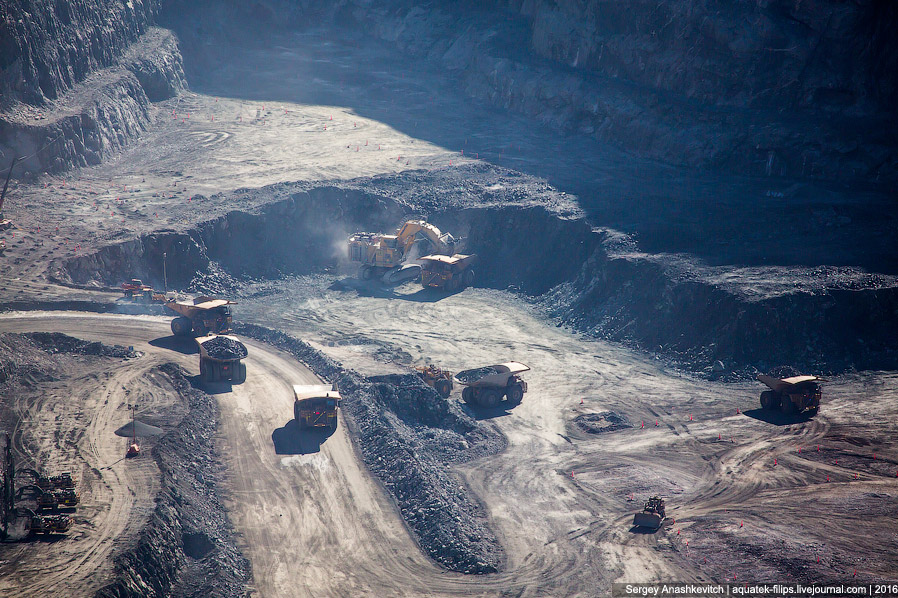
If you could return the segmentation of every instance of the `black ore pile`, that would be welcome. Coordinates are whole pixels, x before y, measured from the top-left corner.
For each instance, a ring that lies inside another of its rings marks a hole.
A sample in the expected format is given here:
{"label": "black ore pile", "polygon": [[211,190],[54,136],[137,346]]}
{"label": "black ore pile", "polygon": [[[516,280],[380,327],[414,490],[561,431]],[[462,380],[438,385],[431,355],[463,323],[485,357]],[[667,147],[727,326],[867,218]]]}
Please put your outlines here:
{"label": "black ore pile", "polygon": [[117,345],[110,346],[99,342],[91,342],[60,333],[32,332],[23,335],[29,338],[39,347],[50,354],[63,353],[122,358],[131,358],[139,356],[133,349]]}
{"label": "black ore pile", "polygon": [[462,371],[455,375],[456,379],[465,384],[471,384],[485,377],[499,373],[497,369],[490,366],[480,368]]}
{"label": "black ore pile", "polygon": [[238,341],[221,336],[216,337],[201,344],[210,357],[214,359],[240,359],[244,358],[248,355],[248,351],[244,345]]}

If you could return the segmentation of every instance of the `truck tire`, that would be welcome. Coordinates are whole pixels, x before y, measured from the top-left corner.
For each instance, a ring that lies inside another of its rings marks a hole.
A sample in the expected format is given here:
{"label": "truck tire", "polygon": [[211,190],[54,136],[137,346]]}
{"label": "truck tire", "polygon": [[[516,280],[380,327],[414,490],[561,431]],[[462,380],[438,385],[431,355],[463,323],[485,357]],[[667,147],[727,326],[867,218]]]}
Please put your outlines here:
{"label": "truck tire", "polygon": [[796,413],[795,407],[791,399],[788,395],[783,395],[781,398],[781,410],[783,414],[788,415],[792,415]]}
{"label": "truck tire", "polygon": [[480,399],[479,401],[480,405],[486,408],[493,408],[501,401],[501,395],[499,391],[494,389],[485,389],[480,394]]}
{"label": "truck tire", "polygon": [[760,403],[763,410],[769,410],[773,408],[772,402],[773,400],[773,391],[763,391],[760,395]]}
{"label": "truck tire", "polygon": [[466,387],[462,390],[462,398],[466,404],[471,405],[475,403],[474,395],[472,387]]}
{"label": "truck tire", "polygon": [[202,319],[197,319],[192,322],[192,330],[196,336],[206,336],[209,331]]}
{"label": "truck tire", "polygon": [[243,384],[246,380],[246,365],[242,362],[238,362],[235,366],[236,371],[234,377],[234,383],[239,384]]}
{"label": "truck tire", "polygon": [[373,274],[372,272],[372,268],[368,266],[364,265],[360,267],[359,273],[359,277],[363,280],[370,280]]}
{"label": "truck tire", "polygon": [[297,427],[300,428],[302,427],[300,422],[300,418],[299,407],[297,402],[295,402],[294,405],[294,418],[297,424]]}
{"label": "truck tire", "polygon": [[514,405],[520,404],[522,400],[524,394],[523,389],[520,384],[513,384],[507,388],[506,395],[508,402]]}
{"label": "truck tire", "polygon": [[464,283],[464,287],[472,287],[475,279],[475,274],[473,269],[469,269],[464,273],[464,277],[463,279]]}
{"label": "truck tire", "polygon": [[180,316],[173,319],[171,323],[171,329],[174,336],[188,336],[192,328],[192,323],[187,317]]}
{"label": "truck tire", "polygon": [[205,359],[201,358],[200,361],[200,377],[201,381],[205,382],[209,382],[209,369]]}
{"label": "truck tire", "polygon": [[446,399],[450,396],[452,388],[451,382],[446,378],[436,380],[434,388],[442,398]]}

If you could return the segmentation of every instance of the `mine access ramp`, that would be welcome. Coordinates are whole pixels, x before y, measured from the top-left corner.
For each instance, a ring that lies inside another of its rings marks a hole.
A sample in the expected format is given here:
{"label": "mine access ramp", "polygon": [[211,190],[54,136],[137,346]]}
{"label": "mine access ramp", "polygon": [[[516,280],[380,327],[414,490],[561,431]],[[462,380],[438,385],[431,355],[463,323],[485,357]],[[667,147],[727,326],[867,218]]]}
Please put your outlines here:
{"label": "mine access ramp", "polygon": [[341,398],[339,392],[329,385],[294,385],[294,416],[300,429],[313,428],[324,428],[331,431],[337,428],[337,410]]}

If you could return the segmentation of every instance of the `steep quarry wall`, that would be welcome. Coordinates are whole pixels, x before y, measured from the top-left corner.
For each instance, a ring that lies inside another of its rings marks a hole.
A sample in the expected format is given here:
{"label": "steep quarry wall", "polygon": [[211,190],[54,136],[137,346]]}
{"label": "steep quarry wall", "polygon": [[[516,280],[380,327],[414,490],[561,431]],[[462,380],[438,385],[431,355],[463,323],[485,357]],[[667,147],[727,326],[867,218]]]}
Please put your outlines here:
{"label": "steep quarry wall", "polygon": [[767,0],[755,2],[658,0],[621,3],[608,0],[568,1],[501,0],[496,3],[528,18],[530,48],[540,55],[557,62],[711,104],[795,109],[799,107],[826,112],[875,113],[898,104],[898,46],[892,33],[898,20],[898,6],[889,1],[840,2],[833,0],[806,2],[790,0]]}
{"label": "steep quarry wall", "polygon": [[126,3],[110,0],[79,0],[70,2],[13,2],[0,4],[0,149],[4,162],[17,156],[26,158],[17,171],[18,176],[48,171],[57,172],[76,166],[95,164],[145,130],[150,121],[149,103],[171,97],[186,87],[177,41],[170,32],[151,27],[160,6],[155,0],[136,0]]}
{"label": "steep quarry wall", "polygon": [[114,64],[124,51],[146,31],[158,10],[158,0],[133,0],[129,2],[114,0],[73,0],[62,2],[46,2],[34,0],[22,0],[0,4],[0,110],[6,110],[16,101],[38,106],[58,98],[94,72]]}
{"label": "steep quarry wall", "polygon": [[428,58],[455,76],[467,94],[570,131],[590,135],[637,154],[683,166],[756,175],[898,182],[898,146],[893,137],[898,76],[898,41],[892,33],[898,23],[898,6],[885,0],[850,3],[773,1],[743,2],[669,0],[646,2],[505,0],[474,6],[464,3],[423,8],[411,3],[349,2],[340,15],[414,56]]}
{"label": "steep quarry wall", "polygon": [[719,359],[729,371],[765,370],[784,362],[813,371],[843,371],[848,368],[875,369],[897,367],[898,359],[891,332],[898,323],[898,279],[845,268],[824,267],[813,270],[777,267],[759,268],[711,267],[685,256],[641,253],[631,240],[617,232],[593,228],[586,220],[564,218],[538,207],[460,208],[419,213],[395,200],[354,190],[324,187],[292,194],[289,199],[268,205],[257,213],[233,212],[183,233],[153,234],[62,263],[63,282],[111,286],[135,274],[159,287],[162,281],[162,251],[167,251],[169,288],[226,289],[230,277],[259,279],[337,271],[346,265],[346,234],[358,230],[388,230],[406,217],[423,216],[443,229],[468,237],[468,250],[484,257],[477,266],[477,286],[516,291],[528,297],[553,318],[583,332],[635,346],[670,357],[688,369],[701,370]]}

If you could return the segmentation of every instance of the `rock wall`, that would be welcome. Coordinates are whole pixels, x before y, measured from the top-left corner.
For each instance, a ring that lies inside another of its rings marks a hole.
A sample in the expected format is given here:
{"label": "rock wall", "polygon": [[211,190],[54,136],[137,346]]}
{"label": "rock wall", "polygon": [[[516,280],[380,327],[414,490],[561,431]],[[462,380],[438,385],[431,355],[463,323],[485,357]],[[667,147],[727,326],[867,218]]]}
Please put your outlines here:
{"label": "rock wall", "polygon": [[[891,369],[898,366],[898,353],[891,332],[898,324],[898,278],[845,267],[792,268],[711,266],[683,255],[642,253],[631,239],[615,231],[593,228],[586,219],[561,217],[540,207],[494,207],[490,208],[453,208],[422,215],[445,230],[467,237],[468,251],[485,257],[477,266],[477,286],[517,291],[533,299],[550,317],[581,331],[669,356],[688,369],[699,371],[719,359],[729,371],[766,370],[783,362],[814,371],[843,371],[849,368]],[[138,276],[156,286],[161,286],[162,251],[168,251],[168,288],[183,288],[200,280],[198,288],[216,290],[217,279],[230,277],[269,278],[325,271],[345,260],[347,234],[357,230],[388,230],[414,213],[400,202],[350,189],[323,187],[291,194],[289,199],[270,204],[255,214],[233,212],[184,233],[152,235],[69,260],[62,266],[64,282],[115,285],[127,276]]]}
{"label": "rock wall", "polygon": [[0,4],[0,150],[5,162],[15,157],[26,157],[14,174],[20,178],[42,172],[58,172],[72,167],[96,164],[146,129],[151,121],[150,102],[172,97],[186,87],[178,43],[171,33],[151,26],[159,4],[153,0],[137,0],[125,3],[112,0],[78,0],[71,2],[17,2]]}
{"label": "rock wall", "polygon": [[875,181],[894,185],[898,180],[898,146],[893,137],[898,80],[898,42],[892,33],[898,23],[898,6],[886,0],[849,3],[835,1],[797,2],[776,0],[749,2],[667,0],[659,2],[501,0],[480,5],[446,3],[425,8],[407,2],[351,2],[340,15],[350,15],[354,25],[398,46],[412,56],[426,57],[453,74],[467,94],[527,115],[550,126],[595,137],[642,156],[682,166],[755,175]]}
{"label": "rock wall", "polygon": [[58,98],[94,72],[114,64],[124,51],[146,31],[158,10],[158,0],[71,0],[63,2],[51,2],[36,0],[20,0],[0,3],[0,110],[6,110],[16,101],[38,106]]}
{"label": "rock wall", "polygon": [[675,0],[620,2],[609,0],[573,1],[501,0],[496,3],[528,18],[530,48],[536,53],[557,62],[711,104],[794,109],[798,107],[830,112],[874,113],[898,104],[898,44],[893,33],[898,20],[898,5],[882,0],[849,3],[833,0],[690,1]]}

